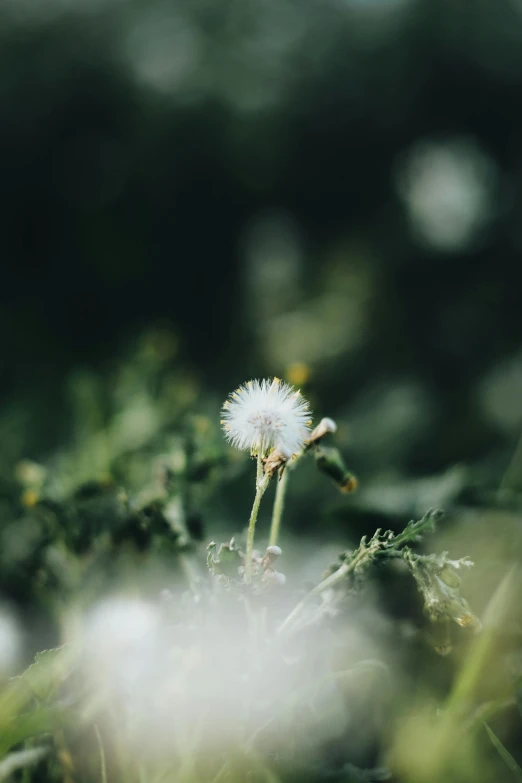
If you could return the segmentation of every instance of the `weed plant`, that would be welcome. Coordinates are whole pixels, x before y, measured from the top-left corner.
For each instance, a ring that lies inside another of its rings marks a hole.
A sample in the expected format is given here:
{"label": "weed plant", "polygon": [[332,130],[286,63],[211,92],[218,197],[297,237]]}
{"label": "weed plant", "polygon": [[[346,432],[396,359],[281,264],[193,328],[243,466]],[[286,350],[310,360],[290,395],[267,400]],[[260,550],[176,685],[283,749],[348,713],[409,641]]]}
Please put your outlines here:
{"label": "weed plant", "polygon": [[[71,442],[42,463],[20,461],[3,486],[0,586],[31,622],[28,647],[40,645],[33,662],[22,673],[13,671],[7,653],[15,631],[5,614],[0,701],[0,776],[1,780],[142,783],[334,781],[474,782],[522,780],[517,754],[522,664],[517,596],[521,587],[516,566],[481,570],[488,593],[476,589],[482,615],[468,603],[473,563],[467,555],[426,551],[437,528],[458,523],[458,499],[449,493],[450,523],[439,509],[427,508],[420,518],[398,524],[395,515],[383,516],[389,523],[359,537],[347,530],[348,548],[317,572],[326,541],[308,547],[285,531],[285,511],[293,501],[293,484],[306,462],[318,469],[345,504],[357,510],[358,483],[335,444],[336,423],[324,417],[313,427],[306,397],[276,378],[244,385],[231,395],[222,412],[222,426],[232,446],[225,444],[214,416],[208,417],[195,381],[185,372],[172,370],[172,337],[162,331],[146,335],[133,355],[106,379],[92,374],[76,375],[70,389],[74,411]],[[226,517],[230,508],[220,500],[238,480],[253,486],[252,509],[234,507],[235,516],[224,524],[237,535],[208,542],[204,516]],[[495,514],[518,513],[518,496],[506,489],[481,505],[495,538]],[[476,545],[482,561],[499,562],[499,549]],[[272,505],[270,526],[259,510]],[[243,459],[234,446],[249,452],[256,460]],[[482,541],[483,527],[465,541]],[[462,484],[461,499],[471,490]]]}

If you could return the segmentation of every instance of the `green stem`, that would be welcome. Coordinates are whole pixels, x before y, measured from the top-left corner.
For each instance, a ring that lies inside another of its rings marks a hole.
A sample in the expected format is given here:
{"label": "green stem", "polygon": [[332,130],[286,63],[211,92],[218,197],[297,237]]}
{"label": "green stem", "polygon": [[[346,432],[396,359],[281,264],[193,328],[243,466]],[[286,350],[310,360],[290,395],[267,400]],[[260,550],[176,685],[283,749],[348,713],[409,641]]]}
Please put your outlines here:
{"label": "green stem", "polygon": [[281,520],[284,506],[286,492],[289,476],[289,471],[287,467],[283,472],[283,473],[277,484],[270,530],[269,543],[270,546],[275,546],[278,540]]}
{"label": "green stem", "polygon": [[288,631],[294,625],[295,621],[313,599],[324,591],[336,586],[340,582],[345,580],[347,576],[355,571],[355,570],[368,555],[368,550],[363,548],[355,556],[349,563],[344,563],[339,569],[315,586],[290,613],[278,629],[278,634]]}
{"label": "green stem", "polygon": [[100,765],[101,779],[102,783],[107,783],[107,771],[105,755],[103,744],[100,731],[98,725],[94,723],[94,730],[96,737],[98,745],[100,758]]}
{"label": "green stem", "polygon": [[499,488],[499,494],[508,490],[514,491],[522,489],[522,435],[521,435],[509,464],[503,475]]}
{"label": "green stem", "polygon": [[252,560],[254,543],[255,529],[260,503],[269,482],[269,476],[263,473],[262,454],[258,454],[256,488],[256,493],[250,517],[247,538],[247,543],[245,559],[245,570],[244,574],[246,583],[251,582],[252,568]]}
{"label": "green stem", "polygon": [[520,584],[518,580],[516,566],[513,566],[505,575],[490,599],[484,613],[482,633],[476,638],[466,657],[465,662],[456,677],[452,690],[447,699],[445,712],[450,715],[471,702],[478,686],[484,679],[485,674],[495,643],[497,629],[502,627],[508,618],[512,615],[515,597],[520,593]]}

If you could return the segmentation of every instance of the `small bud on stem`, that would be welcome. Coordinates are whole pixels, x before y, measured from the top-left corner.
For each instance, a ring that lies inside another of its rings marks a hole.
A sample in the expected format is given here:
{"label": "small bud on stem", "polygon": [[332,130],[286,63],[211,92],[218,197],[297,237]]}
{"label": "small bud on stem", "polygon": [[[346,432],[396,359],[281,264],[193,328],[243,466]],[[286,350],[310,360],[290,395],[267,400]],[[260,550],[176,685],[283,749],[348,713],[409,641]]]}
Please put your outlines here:
{"label": "small bud on stem", "polygon": [[271,477],[272,477],[277,470],[283,469],[287,461],[292,458],[292,453],[288,450],[282,447],[274,450],[263,460],[264,472]]}
{"label": "small bud on stem", "polygon": [[335,433],[337,430],[337,425],[333,419],[326,417],[324,417],[314,429],[307,441],[307,445],[311,446],[317,443],[328,433]]}
{"label": "small bud on stem", "polygon": [[346,467],[339,451],[335,448],[329,448],[319,447],[316,451],[316,460],[318,468],[327,475],[334,480],[342,492],[347,493],[353,492],[357,487],[357,479]]}

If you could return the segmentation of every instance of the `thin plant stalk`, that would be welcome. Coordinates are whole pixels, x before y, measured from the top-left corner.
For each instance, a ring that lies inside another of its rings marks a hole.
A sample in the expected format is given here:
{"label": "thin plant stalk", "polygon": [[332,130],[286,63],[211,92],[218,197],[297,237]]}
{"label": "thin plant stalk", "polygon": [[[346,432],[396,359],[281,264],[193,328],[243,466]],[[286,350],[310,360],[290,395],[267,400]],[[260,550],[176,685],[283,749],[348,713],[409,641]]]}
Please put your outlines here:
{"label": "thin plant stalk", "polygon": [[278,629],[278,634],[281,634],[292,629],[297,619],[308,606],[309,602],[326,590],[333,588],[340,582],[345,580],[347,576],[355,570],[359,564],[367,555],[367,549],[362,549],[354,558],[350,563],[344,563],[340,568],[317,585],[301,600],[287,617]]}
{"label": "thin plant stalk", "polygon": [[245,561],[245,582],[249,583],[251,581],[252,569],[252,562],[255,532],[255,528],[261,500],[267,488],[269,481],[269,476],[263,473],[262,455],[259,453],[257,459],[256,493],[250,517],[247,538],[247,543]]}
{"label": "thin plant stalk", "polygon": [[[398,549],[411,541],[417,540],[419,536],[428,530],[433,530],[435,520],[441,517],[442,512],[431,509],[418,521],[409,523],[403,531],[397,535],[383,540],[380,529],[378,529],[370,541],[366,542],[366,535],[362,538],[358,549],[353,552],[350,560],[345,562],[333,573],[324,579],[305,595],[281,624],[277,634],[294,633],[301,615],[306,611],[310,602],[327,590],[334,588],[357,570],[369,564],[376,558],[383,557],[388,558],[401,556]],[[319,607],[320,614],[324,607]]]}
{"label": "thin plant stalk", "polygon": [[277,483],[273,510],[271,524],[269,539],[269,545],[273,546],[277,545],[279,534],[281,521],[283,512],[287,486],[289,477],[289,471],[287,467],[283,471],[282,475]]}
{"label": "thin plant stalk", "polygon": [[505,471],[498,490],[501,494],[506,491],[516,491],[522,489],[522,435],[520,435],[517,445],[508,466]]}
{"label": "thin plant stalk", "polygon": [[94,730],[98,744],[100,760],[100,769],[101,779],[102,783],[107,783],[107,771],[105,754],[102,740],[100,731],[98,726],[95,722],[94,726]]}

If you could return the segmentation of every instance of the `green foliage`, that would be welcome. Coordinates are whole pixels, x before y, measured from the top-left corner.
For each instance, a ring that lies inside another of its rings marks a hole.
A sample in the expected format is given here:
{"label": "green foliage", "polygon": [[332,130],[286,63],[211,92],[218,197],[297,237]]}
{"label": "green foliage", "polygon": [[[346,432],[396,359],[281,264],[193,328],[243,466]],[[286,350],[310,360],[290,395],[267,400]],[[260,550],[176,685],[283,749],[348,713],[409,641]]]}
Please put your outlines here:
{"label": "green foliage", "polygon": [[239,547],[236,546],[234,537],[229,544],[221,544],[218,550],[215,542],[211,542],[207,547],[207,565],[211,573],[217,576],[225,578],[227,580],[237,578],[240,567],[243,561]]}
{"label": "green foliage", "polygon": [[[184,405],[171,406],[171,374],[158,347],[158,334],[145,339],[121,367],[119,383],[78,376],[73,385],[77,433],[67,448],[39,463],[21,462],[9,487],[10,518],[0,532],[3,585],[24,593],[27,606],[38,606],[61,646],[39,652],[27,670],[0,685],[0,776],[23,768],[24,780],[116,781],[120,783],[281,781],[379,781],[393,777],[404,783],[438,783],[437,775],[457,766],[465,783],[486,783],[494,764],[477,741],[477,727],[514,705],[520,680],[498,681],[482,694],[481,688],[496,654],[499,634],[481,626],[467,599],[471,558],[450,558],[450,544],[440,554],[425,552],[429,535],[445,533],[441,510],[431,509],[402,528],[390,524],[358,536],[349,528],[345,538],[359,543],[347,550],[311,585],[303,575],[307,556],[289,536],[283,552],[277,544],[253,548],[250,580],[245,580],[245,512],[233,518],[238,534],[203,548],[204,524],[248,463],[227,452],[211,419],[193,411],[204,404],[193,389]],[[349,505],[356,483],[339,450],[322,442],[334,433],[331,426],[309,443],[302,457],[280,466],[266,482],[275,486],[276,541],[284,510],[306,461],[334,481],[344,494],[330,493]],[[434,650],[450,684],[435,695],[412,699],[402,660],[416,655],[420,668],[415,687],[425,688]],[[506,599],[516,592],[511,581],[502,584],[486,616],[508,617]],[[379,603],[395,597],[408,614],[408,631],[402,636],[401,621]],[[261,505],[256,544],[268,535]],[[416,748],[422,748],[428,761],[417,761]],[[422,602],[427,618],[414,614]],[[504,748],[503,760],[517,756]]]}
{"label": "green foliage", "polygon": [[517,763],[513,757],[500,741],[496,735],[486,723],[483,723],[489,738],[507,767],[513,774],[513,780],[522,781],[522,768]]}
{"label": "green foliage", "polygon": [[66,646],[54,649],[42,651],[37,653],[33,662],[23,674],[13,680],[17,687],[26,687],[36,699],[45,703],[53,693],[62,683],[70,672],[70,665],[71,652]]}

